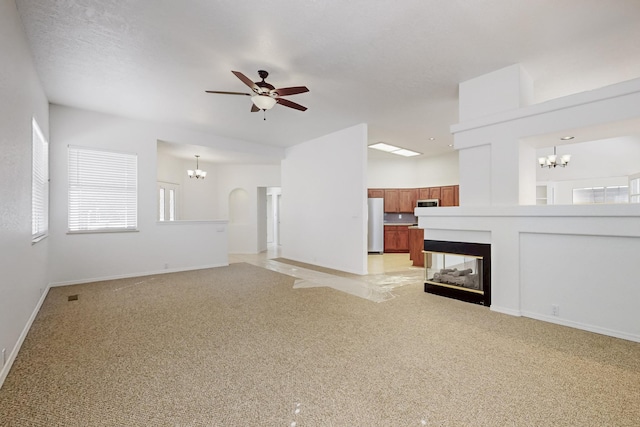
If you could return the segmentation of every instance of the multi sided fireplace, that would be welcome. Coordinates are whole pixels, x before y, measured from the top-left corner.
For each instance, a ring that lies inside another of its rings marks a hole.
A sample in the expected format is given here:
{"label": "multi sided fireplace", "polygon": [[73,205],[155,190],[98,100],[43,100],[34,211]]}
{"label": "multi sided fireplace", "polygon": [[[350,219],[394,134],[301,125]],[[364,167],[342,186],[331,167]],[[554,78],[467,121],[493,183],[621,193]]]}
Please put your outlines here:
{"label": "multi sided fireplace", "polygon": [[491,249],[489,244],[429,240],[425,240],[423,253],[425,258],[425,292],[457,299],[487,306],[491,304]]}

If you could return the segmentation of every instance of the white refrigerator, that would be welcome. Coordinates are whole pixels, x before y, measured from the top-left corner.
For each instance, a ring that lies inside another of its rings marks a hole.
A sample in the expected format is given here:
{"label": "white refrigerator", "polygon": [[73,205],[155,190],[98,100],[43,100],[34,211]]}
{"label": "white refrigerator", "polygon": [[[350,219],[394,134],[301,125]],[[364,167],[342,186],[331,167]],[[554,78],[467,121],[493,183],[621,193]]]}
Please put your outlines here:
{"label": "white refrigerator", "polygon": [[368,198],[368,253],[376,252],[382,254],[384,251],[384,198]]}

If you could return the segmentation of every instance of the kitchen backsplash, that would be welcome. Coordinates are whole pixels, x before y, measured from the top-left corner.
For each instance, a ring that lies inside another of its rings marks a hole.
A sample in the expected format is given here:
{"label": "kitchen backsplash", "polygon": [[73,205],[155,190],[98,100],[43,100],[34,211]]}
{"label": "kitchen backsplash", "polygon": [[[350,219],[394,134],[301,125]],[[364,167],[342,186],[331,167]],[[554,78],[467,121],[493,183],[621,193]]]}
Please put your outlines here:
{"label": "kitchen backsplash", "polygon": [[417,218],[415,215],[407,213],[384,213],[384,223],[391,224],[399,223],[400,224],[412,224],[417,223]]}

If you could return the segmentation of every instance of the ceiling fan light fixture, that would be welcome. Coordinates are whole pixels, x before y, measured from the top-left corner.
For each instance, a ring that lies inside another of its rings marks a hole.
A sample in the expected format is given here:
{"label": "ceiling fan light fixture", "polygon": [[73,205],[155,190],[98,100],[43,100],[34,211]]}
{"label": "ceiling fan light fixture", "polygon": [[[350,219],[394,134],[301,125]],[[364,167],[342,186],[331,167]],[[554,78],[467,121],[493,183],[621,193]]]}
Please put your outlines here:
{"label": "ceiling fan light fixture", "polygon": [[255,106],[262,110],[268,110],[274,107],[277,102],[275,98],[273,98],[267,95],[255,95],[251,97],[251,99]]}

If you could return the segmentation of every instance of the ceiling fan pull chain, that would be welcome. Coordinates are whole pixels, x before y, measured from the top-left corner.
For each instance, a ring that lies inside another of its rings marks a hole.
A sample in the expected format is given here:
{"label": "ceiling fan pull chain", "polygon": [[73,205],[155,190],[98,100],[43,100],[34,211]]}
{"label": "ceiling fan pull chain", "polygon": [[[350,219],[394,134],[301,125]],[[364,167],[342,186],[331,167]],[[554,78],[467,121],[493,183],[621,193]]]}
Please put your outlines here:
{"label": "ceiling fan pull chain", "polygon": [[266,121],[266,110],[263,109],[263,120]]}

